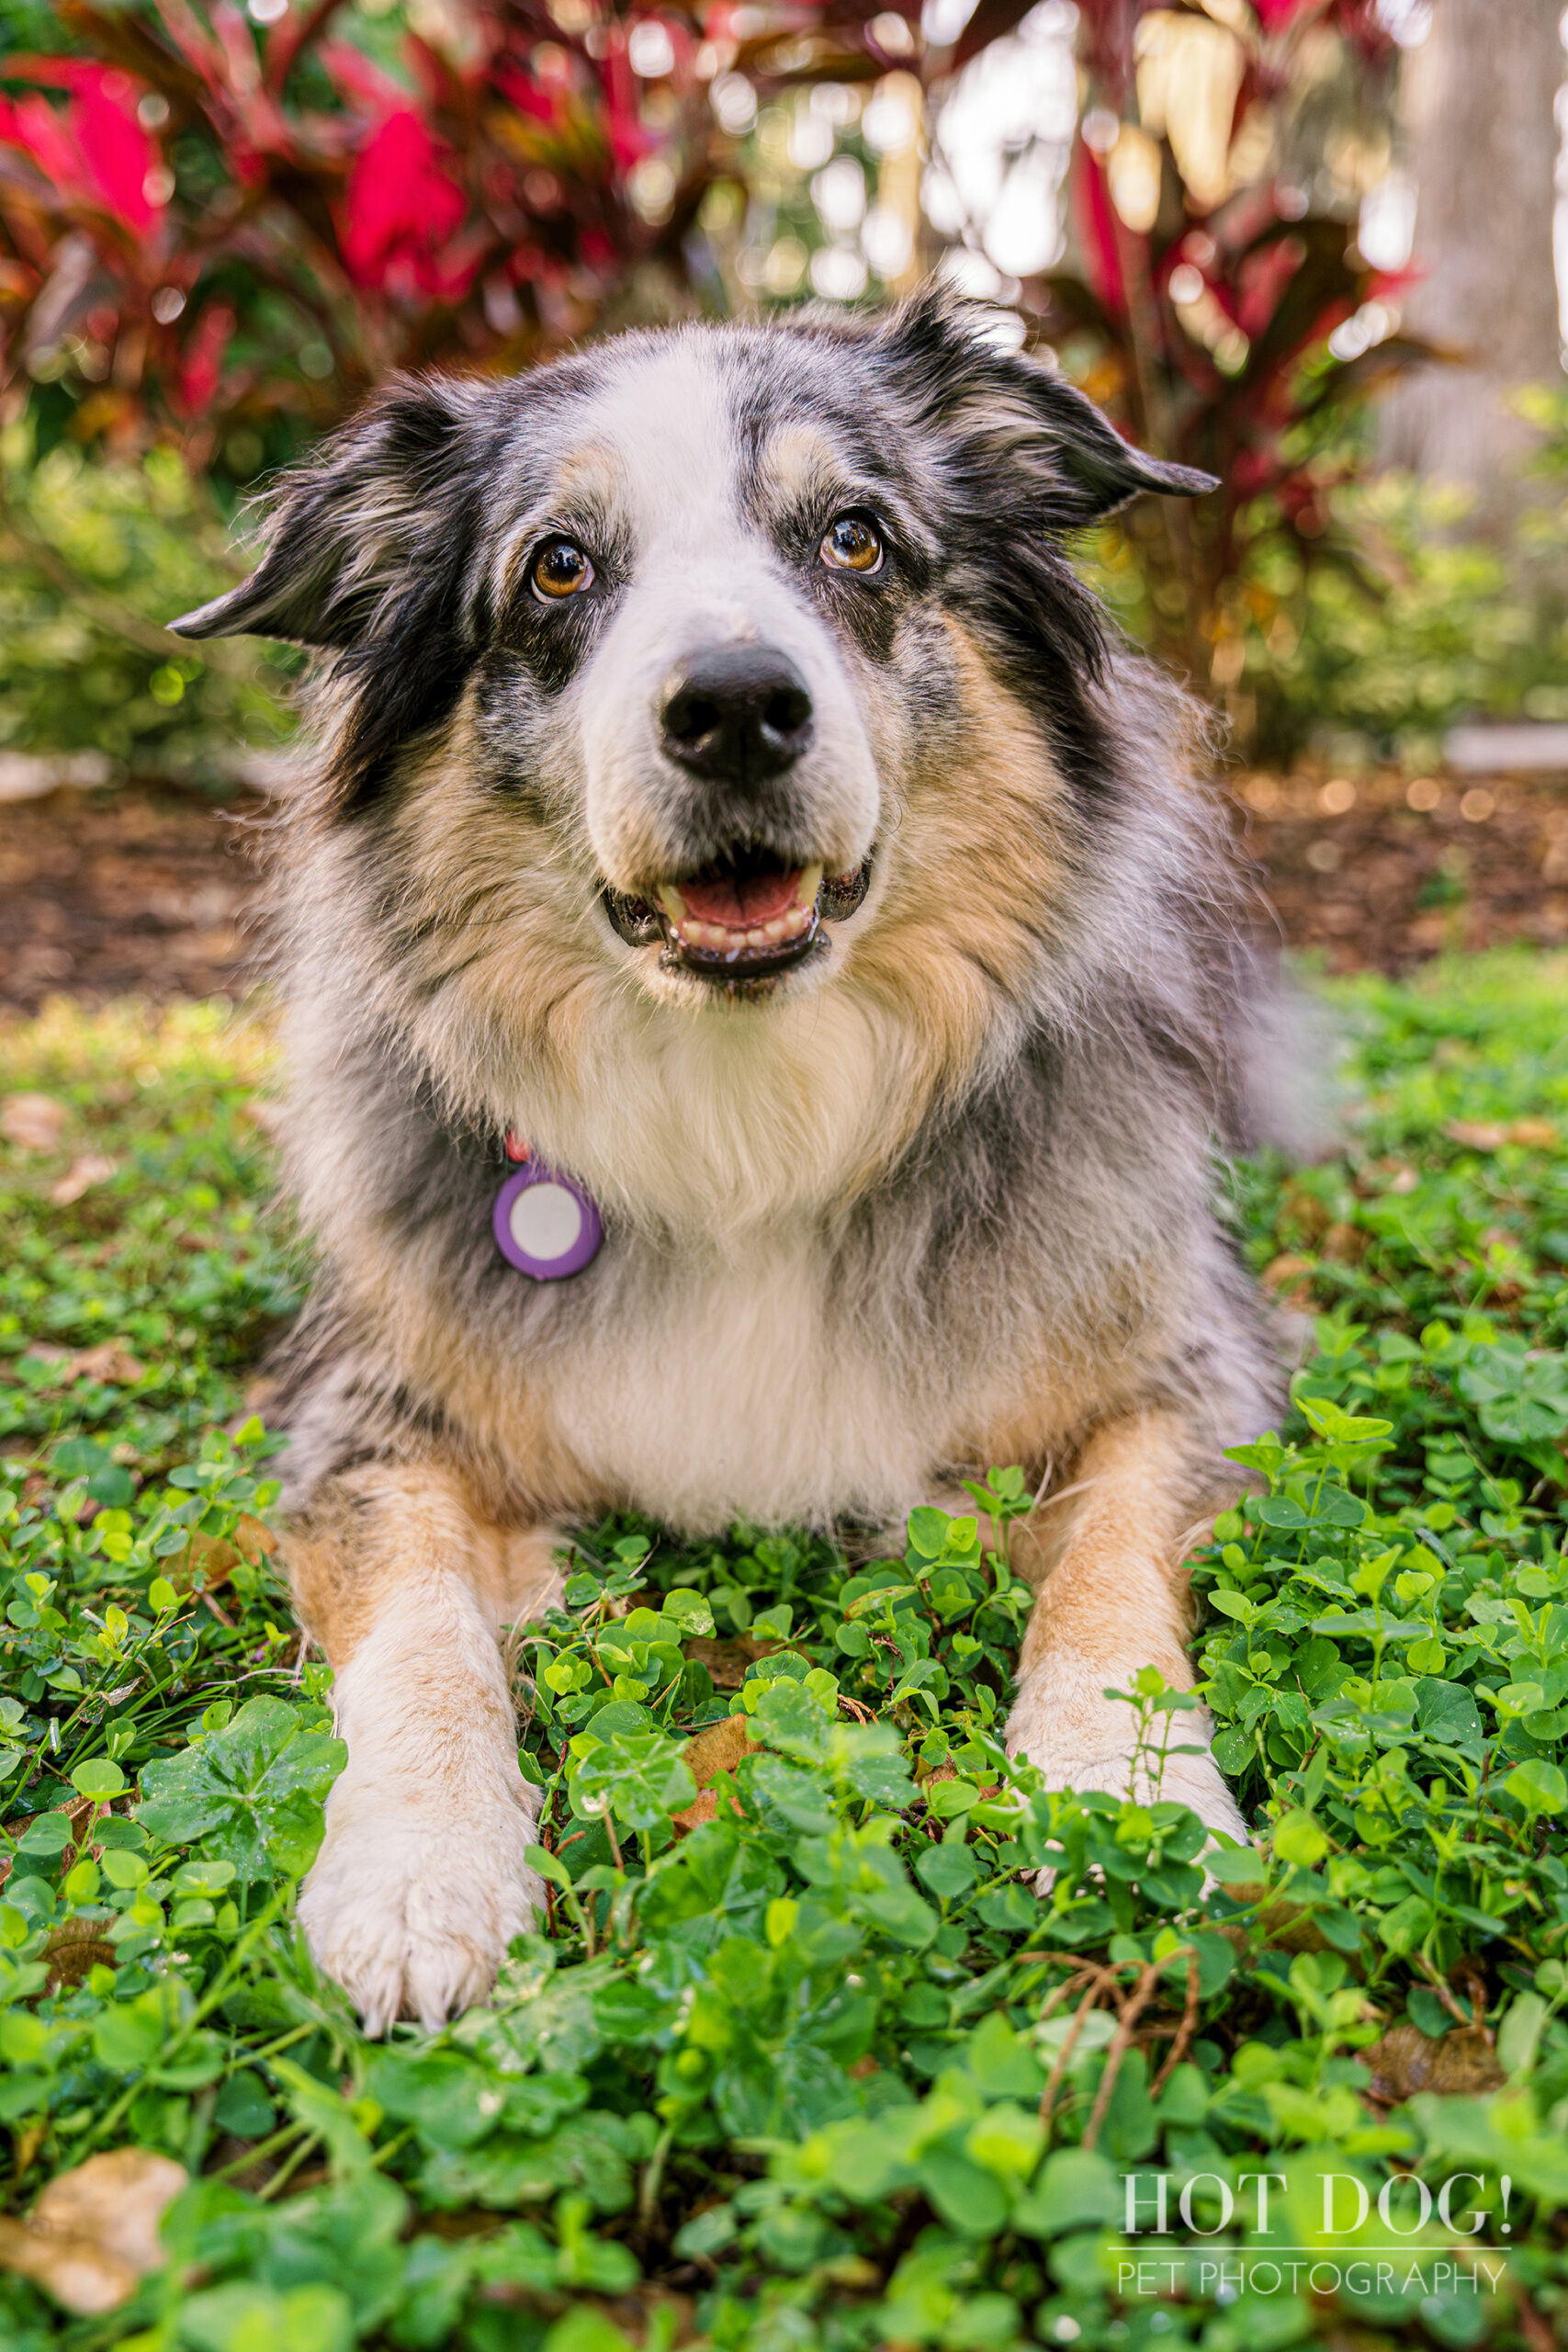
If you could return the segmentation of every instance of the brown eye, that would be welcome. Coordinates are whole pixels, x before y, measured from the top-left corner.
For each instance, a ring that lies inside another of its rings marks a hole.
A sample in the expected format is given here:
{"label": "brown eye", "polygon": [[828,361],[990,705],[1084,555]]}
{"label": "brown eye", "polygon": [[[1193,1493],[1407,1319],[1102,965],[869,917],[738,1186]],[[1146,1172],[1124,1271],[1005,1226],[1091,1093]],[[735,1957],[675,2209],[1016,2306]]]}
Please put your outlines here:
{"label": "brown eye", "polygon": [[821,559],[831,568],[850,571],[865,576],[880,570],[885,553],[880,537],[869,520],[860,515],[845,515],[833,522],[820,546]]}
{"label": "brown eye", "polygon": [[545,600],[558,601],[588,588],[594,577],[593,568],[587,555],[574,544],[562,540],[550,541],[535,559],[530,578],[536,594]]}

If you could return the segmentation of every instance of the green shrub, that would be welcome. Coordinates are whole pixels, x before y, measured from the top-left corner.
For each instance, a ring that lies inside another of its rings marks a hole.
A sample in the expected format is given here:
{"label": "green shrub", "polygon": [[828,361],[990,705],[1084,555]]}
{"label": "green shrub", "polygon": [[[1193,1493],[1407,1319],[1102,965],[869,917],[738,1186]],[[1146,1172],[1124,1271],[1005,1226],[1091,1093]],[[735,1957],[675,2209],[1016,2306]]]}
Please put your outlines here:
{"label": "green shrub", "polygon": [[0,752],[92,754],[100,763],[104,782],[147,774],[216,788],[233,783],[237,765],[282,746],[293,724],[284,706],[287,657],[278,649],[267,659],[246,642],[195,649],[164,635],[164,623],[232,585],[241,573],[225,525],[172,450],[154,447],[141,461],[91,458],[63,441],[35,459],[31,424],[24,420],[0,433]]}
{"label": "green shrub", "polygon": [[[1548,497],[1526,510],[1506,544],[1466,535],[1472,498],[1463,487],[1375,469],[1368,424],[1342,419],[1314,458],[1325,479],[1316,504],[1320,536],[1307,540],[1287,527],[1276,500],[1259,497],[1237,515],[1234,568],[1218,593],[1210,675],[1195,678],[1231,715],[1238,752],[1262,763],[1288,766],[1306,751],[1351,765],[1393,759],[1414,768],[1438,763],[1446,732],[1462,719],[1568,717],[1568,507]],[[1084,550],[1088,571],[1129,635],[1143,646],[1166,640],[1183,609],[1183,590],[1156,582],[1158,518],[1137,514],[1094,535]],[[1520,401],[1543,435],[1535,471],[1553,478],[1568,469],[1568,396],[1543,390]]]}

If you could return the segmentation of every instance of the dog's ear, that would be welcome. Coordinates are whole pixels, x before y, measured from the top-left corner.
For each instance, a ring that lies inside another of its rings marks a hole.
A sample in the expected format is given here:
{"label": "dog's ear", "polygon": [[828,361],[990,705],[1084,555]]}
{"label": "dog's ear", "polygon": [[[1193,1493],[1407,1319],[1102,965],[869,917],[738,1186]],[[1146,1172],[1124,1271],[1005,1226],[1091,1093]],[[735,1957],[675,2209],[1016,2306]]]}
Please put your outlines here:
{"label": "dog's ear", "polygon": [[404,380],[385,390],[355,419],[327,438],[310,460],[281,483],[265,532],[265,553],[242,585],[167,625],[175,635],[199,639],[249,633],[312,648],[346,651],[407,625],[410,597],[425,606],[436,583],[446,583],[447,605],[467,534],[460,526],[466,487],[476,469],[464,462],[474,404],[474,390],[459,379]]}
{"label": "dog's ear", "polygon": [[1142,492],[1191,496],[1205,494],[1218,486],[1218,478],[1200,470],[1158,459],[1126,442],[1089,398],[1055,371],[1021,354],[1010,358],[1011,370],[1045,428],[1061,475],[1065,528],[1082,527],[1113,513]]}
{"label": "dog's ear", "polygon": [[1033,469],[1043,466],[1049,526],[1061,534],[1082,528],[1114,512],[1141,492],[1198,496],[1217,487],[1215,476],[1156,458],[1124,441],[1096,406],[1055,369],[1028,355],[998,346],[997,310],[933,283],[889,317],[881,334],[929,421],[974,447],[977,442],[1003,464],[1010,457]]}

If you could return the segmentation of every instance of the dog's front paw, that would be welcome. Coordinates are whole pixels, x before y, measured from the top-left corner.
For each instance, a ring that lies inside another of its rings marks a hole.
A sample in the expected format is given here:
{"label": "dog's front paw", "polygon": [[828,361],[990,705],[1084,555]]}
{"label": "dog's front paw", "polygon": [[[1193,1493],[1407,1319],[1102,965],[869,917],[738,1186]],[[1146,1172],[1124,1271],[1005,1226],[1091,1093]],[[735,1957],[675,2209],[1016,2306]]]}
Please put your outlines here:
{"label": "dog's front paw", "polygon": [[1134,1726],[1130,1709],[1109,1702],[1087,1705],[1082,1689],[1071,1688],[1070,1702],[1055,1706],[1039,1690],[1021,1690],[1008,1726],[1007,1746],[1042,1770],[1049,1788],[1100,1792],[1119,1798],[1133,1794],[1143,1804],[1159,1800],[1186,1804],[1210,1829],[1245,1845],[1250,1841],[1245,1822],[1209,1748],[1210,1720],[1204,1709],[1175,1716],[1171,1746],[1192,1751],[1146,1758],[1134,1770]]}
{"label": "dog's front paw", "polygon": [[[1078,1793],[1096,1791],[1120,1798],[1133,1793],[1144,1804],[1159,1800],[1189,1805],[1211,1831],[1220,1832],[1242,1845],[1249,1842],[1248,1832],[1230,1791],[1206,1746],[1198,1753],[1167,1756],[1161,1768],[1134,1770],[1133,1760],[1124,1750],[1089,1755],[1051,1747],[1036,1760],[1052,1789],[1070,1789]],[[1191,1718],[1183,1718],[1184,1729]]]}
{"label": "dog's front paw", "polygon": [[317,1964],[348,1992],[371,2038],[384,2033],[398,2017],[412,2017],[430,2030],[484,1997],[512,1939],[527,1928],[544,1890],[527,1863],[534,1826],[522,1803],[497,1796],[440,1811],[391,1801],[375,1788],[346,1785],[347,1774],[332,1793],[324,1845],[303,1886],[298,1912]]}
{"label": "dog's front paw", "polygon": [[[1250,1843],[1249,1832],[1230,1789],[1209,1749],[1205,1735],[1201,1753],[1167,1756],[1157,1792],[1151,1789],[1147,1794],[1188,1805],[1212,1832],[1218,1832],[1244,1846]],[[1178,1717],[1179,1736],[1194,1718]],[[1196,1734],[1182,1744],[1198,1745]]]}

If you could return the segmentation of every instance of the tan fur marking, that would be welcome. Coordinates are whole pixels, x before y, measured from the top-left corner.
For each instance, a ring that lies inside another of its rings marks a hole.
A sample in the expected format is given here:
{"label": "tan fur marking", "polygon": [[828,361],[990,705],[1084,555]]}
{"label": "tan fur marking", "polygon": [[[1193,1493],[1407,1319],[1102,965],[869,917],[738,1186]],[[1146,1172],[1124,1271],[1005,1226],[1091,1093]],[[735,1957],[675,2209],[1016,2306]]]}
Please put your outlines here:
{"label": "tan fur marking", "polygon": [[1063,789],[1029,714],[998,686],[963,626],[950,616],[944,622],[965,707],[964,752],[932,774],[917,774],[888,826],[886,890],[874,929],[846,943],[848,976],[907,1023],[919,1042],[924,1089],[910,1107],[918,1120],[934,1092],[970,1075],[994,1025],[1026,983],[1039,950],[1033,922],[1056,900],[1063,875],[1052,815]]}
{"label": "tan fur marking", "polygon": [[767,443],[761,460],[762,469],[786,498],[803,500],[842,477],[843,458],[823,433],[803,424],[793,424],[775,432]]}

